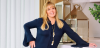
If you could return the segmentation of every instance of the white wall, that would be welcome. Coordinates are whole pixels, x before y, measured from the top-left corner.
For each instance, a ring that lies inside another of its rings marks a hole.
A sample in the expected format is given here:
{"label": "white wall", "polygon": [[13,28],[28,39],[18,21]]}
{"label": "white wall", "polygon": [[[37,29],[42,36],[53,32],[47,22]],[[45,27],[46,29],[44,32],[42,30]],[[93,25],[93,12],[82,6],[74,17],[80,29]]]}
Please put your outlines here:
{"label": "white wall", "polygon": [[[72,6],[71,10],[72,8],[73,10],[73,4],[80,4],[81,5],[83,9],[83,13],[89,18],[89,36],[90,38],[95,37],[100,37],[100,23],[94,19],[94,18],[91,14],[89,10],[89,7],[92,7],[90,8],[94,7],[94,3],[87,2],[90,0],[85,1],[87,0],[82,1],[84,0],[71,0],[71,5],[72,3],[71,8]],[[99,5],[100,5],[100,3],[96,3]]]}
{"label": "white wall", "polygon": [[[39,0],[0,0],[0,48],[31,48],[29,47],[25,47],[23,46],[24,32],[25,34],[23,26],[24,24],[25,23],[35,19],[35,18],[39,18]],[[36,37],[36,29],[33,30],[32,28],[31,31],[34,37]]]}
{"label": "white wall", "polygon": [[69,0],[73,3],[78,3],[85,2],[89,2],[91,0]]}
{"label": "white wall", "polygon": [[100,2],[100,0],[90,0],[90,2]]}
{"label": "white wall", "polygon": [[[85,14],[89,19],[89,31],[90,35],[89,33],[90,37],[100,37],[100,23],[97,21],[95,19],[91,13],[90,14],[89,7],[93,8],[91,7],[94,7],[94,3],[87,3],[83,11]],[[99,4],[100,6],[100,3]]]}

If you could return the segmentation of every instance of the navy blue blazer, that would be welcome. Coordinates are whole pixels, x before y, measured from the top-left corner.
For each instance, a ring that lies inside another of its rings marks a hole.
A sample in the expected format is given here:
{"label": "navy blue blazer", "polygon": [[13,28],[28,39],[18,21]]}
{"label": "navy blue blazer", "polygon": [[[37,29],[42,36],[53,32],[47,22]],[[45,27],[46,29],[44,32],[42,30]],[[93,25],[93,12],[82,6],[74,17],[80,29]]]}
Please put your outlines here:
{"label": "navy blue blazer", "polygon": [[[63,28],[61,29],[58,28],[56,21],[55,20],[55,28],[54,32],[55,32],[54,42],[53,46],[51,45],[53,38],[53,31],[52,26],[54,26],[54,25],[51,24],[51,21],[46,22],[49,24],[49,29],[47,30],[42,31],[42,29],[40,28],[43,22],[43,19],[42,18],[38,18],[33,20],[29,22],[28,22],[23,25],[25,33],[24,36],[23,44],[25,47],[29,46],[29,42],[31,41],[35,41],[35,48],[57,48],[58,45],[61,39],[61,38],[65,32],[72,40],[73,40],[77,43],[75,45],[71,45],[71,47],[88,47],[89,45],[89,43],[88,43],[79,37],[77,33],[73,31],[63,19],[60,19],[64,24]],[[30,30],[32,28],[37,28],[37,34],[36,38],[33,37]],[[46,27],[47,27],[47,26],[46,25]]]}

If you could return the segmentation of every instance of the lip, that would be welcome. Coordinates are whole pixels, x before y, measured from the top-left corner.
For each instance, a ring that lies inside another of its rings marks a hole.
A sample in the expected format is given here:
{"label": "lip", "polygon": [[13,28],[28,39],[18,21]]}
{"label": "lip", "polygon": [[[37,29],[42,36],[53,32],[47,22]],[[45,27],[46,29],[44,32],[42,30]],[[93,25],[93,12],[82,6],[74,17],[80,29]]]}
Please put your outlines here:
{"label": "lip", "polygon": [[53,15],[55,14],[50,14]]}
{"label": "lip", "polygon": [[54,13],[49,13],[52,15],[54,15]]}

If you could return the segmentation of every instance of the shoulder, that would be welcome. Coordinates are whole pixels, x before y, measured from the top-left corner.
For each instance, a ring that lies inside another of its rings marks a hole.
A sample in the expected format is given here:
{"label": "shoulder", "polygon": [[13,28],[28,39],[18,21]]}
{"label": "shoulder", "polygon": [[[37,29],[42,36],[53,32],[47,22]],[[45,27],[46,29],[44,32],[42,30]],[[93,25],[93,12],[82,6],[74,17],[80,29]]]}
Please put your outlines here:
{"label": "shoulder", "polygon": [[37,18],[35,19],[37,23],[38,24],[44,23],[43,22],[43,18]]}
{"label": "shoulder", "polygon": [[62,19],[59,19],[64,23],[66,22]]}
{"label": "shoulder", "polygon": [[36,20],[42,20],[44,18],[35,18],[37,19],[33,19]]}
{"label": "shoulder", "polygon": [[63,25],[68,25],[67,22],[62,19],[59,19],[65,24]]}
{"label": "shoulder", "polygon": [[36,18],[32,20],[27,22],[28,23],[36,23],[39,24],[37,23],[42,22],[42,18]]}
{"label": "shoulder", "polygon": [[42,18],[37,18],[32,21],[40,22],[44,19]]}
{"label": "shoulder", "polygon": [[43,18],[37,18],[38,23],[39,22],[43,22]]}
{"label": "shoulder", "polygon": [[43,20],[43,18],[36,18],[39,20]]}
{"label": "shoulder", "polygon": [[63,19],[59,19],[62,21],[63,21]]}

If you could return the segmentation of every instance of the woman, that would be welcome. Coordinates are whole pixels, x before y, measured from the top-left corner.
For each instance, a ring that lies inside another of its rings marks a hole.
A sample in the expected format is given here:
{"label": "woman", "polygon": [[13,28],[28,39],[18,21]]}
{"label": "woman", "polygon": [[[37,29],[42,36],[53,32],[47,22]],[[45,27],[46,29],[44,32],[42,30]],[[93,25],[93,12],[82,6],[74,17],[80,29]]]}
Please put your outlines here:
{"label": "woman", "polygon": [[[32,21],[28,22],[24,24],[25,34],[23,44],[24,46],[28,46],[28,45],[32,47],[30,48],[35,48],[33,47],[38,48],[57,48],[58,44],[59,44],[60,40],[64,33],[66,33],[70,38],[76,42],[76,45],[70,45],[73,47],[86,47],[90,46],[88,47],[97,46],[96,44],[92,43],[88,43],[81,39],[78,35],[78,34],[73,31],[64,20],[58,18],[58,16],[56,8],[54,4],[55,3],[53,3],[49,1],[48,2],[47,1],[43,7],[45,8],[43,8],[43,12],[41,16],[41,18],[38,18]],[[31,28],[37,28],[37,34],[36,39],[33,37],[30,31]]]}

